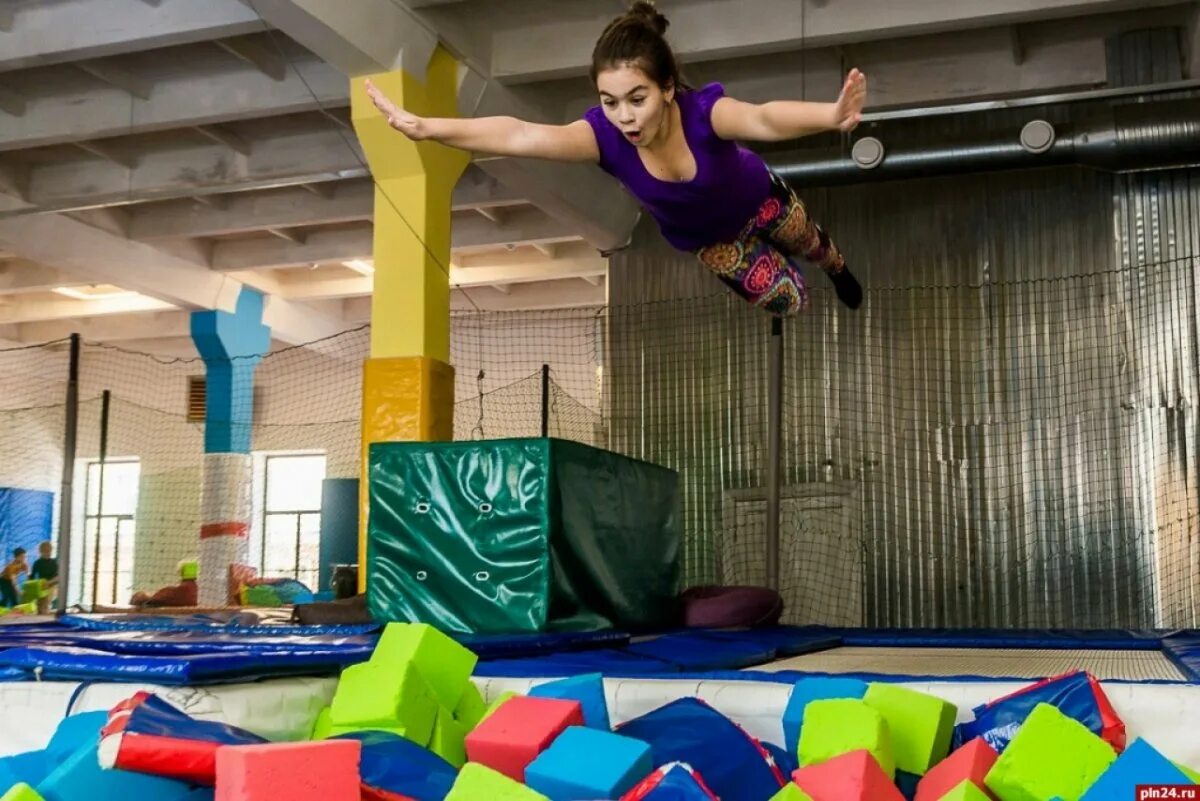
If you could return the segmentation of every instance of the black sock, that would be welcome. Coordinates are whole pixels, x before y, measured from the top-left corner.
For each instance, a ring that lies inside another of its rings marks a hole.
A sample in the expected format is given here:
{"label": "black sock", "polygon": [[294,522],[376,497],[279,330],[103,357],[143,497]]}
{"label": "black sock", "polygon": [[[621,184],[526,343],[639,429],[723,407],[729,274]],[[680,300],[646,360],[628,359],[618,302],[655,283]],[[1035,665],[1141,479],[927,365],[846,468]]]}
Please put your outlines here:
{"label": "black sock", "polygon": [[843,266],[841,270],[835,273],[827,273],[833,283],[837,295],[843,304],[852,309],[856,309],[861,306],[863,295],[861,286],[851,273],[847,267]]}

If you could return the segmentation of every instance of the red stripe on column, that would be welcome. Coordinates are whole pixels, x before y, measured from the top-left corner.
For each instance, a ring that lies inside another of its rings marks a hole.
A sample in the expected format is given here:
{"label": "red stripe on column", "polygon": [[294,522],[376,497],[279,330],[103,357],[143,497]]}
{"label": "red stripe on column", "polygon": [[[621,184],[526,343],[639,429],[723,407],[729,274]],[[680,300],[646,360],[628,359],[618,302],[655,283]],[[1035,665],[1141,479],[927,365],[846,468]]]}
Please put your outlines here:
{"label": "red stripe on column", "polygon": [[249,530],[249,524],[241,522],[222,522],[202,525],[200,532],[200,538],[203,539],[222,536],[233,536],[244,537],[248,536]]}

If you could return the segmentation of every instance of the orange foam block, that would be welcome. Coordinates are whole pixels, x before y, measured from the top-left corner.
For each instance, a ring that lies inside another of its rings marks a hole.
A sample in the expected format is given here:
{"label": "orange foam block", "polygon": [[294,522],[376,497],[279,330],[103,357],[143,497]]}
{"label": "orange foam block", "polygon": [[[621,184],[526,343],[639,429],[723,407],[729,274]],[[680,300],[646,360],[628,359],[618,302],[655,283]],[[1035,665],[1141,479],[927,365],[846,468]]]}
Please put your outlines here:
{"label": "orange foam block", "polygon": [[215,801],[359,801],[361,794],[359,768],[361,741],[348,739],[241,746],[224,746],[217,749]]}
{"label": "orange foam block", "polygon": [[507,700],[465,737],[465,750],[468,761],[484,765],[516,781],[524,782],[525,768],[569,726],[580,726],[584,724],[581,705],[578,701],[524,696],[519,695]]}
{"label": "orange foam block", "polygon": [[991,792],[986,790],[985,779],[988,772],[996,762],[999,754],[980,736],[972,740],[956,750],[934,767],[922,778],[917,786],[915,801],[937,801],[964,781],[969,781],[991,796]]}
{"label": "orange foam block", "polygon": [[903,795],[868,750],[857,750],[835,757],[830,760],[798,769],[792,775],[792,781],[815,801],[905,801]]}

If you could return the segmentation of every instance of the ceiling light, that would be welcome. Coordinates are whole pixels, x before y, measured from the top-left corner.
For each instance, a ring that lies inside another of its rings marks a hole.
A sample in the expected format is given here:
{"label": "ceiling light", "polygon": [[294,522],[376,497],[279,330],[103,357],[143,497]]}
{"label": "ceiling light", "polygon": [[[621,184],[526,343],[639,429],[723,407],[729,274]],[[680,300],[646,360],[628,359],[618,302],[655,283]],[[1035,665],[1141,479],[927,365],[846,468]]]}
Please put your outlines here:
{"label": "ceiling light", "polygon": [[374,274],[375,271],[374,262],[360,259],[355,259],[342,262],[344,266],[365,276],[369,276]]}
{"label": "ceiling light", "polygon": [[93,285],[80,287],[56,287],[51,290],[55,293],[73,299],[85,301],[135,296],[135,292],[124,290],[117,287],[102,285]]}

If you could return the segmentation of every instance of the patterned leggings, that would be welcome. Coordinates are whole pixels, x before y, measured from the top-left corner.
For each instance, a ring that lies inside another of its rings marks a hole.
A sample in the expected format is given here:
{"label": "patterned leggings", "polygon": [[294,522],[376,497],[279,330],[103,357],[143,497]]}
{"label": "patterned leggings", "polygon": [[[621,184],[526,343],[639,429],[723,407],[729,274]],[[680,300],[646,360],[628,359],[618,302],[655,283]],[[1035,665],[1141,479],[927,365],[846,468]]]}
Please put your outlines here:
{"label": "patterned leggings", "polygon": [[753,220],[749,221],[735,241],[715,244],[699,249],[696,253],[702,263],[741,296],[774,316],[792,316],[809,307],[809,297],[805,280],[791,259],[798,256],[820,267],[828,274],[840,273],[846,264],[843,256],[822,229],[811,220],[803,203],[784,180],[772,172],[770,193]]}

